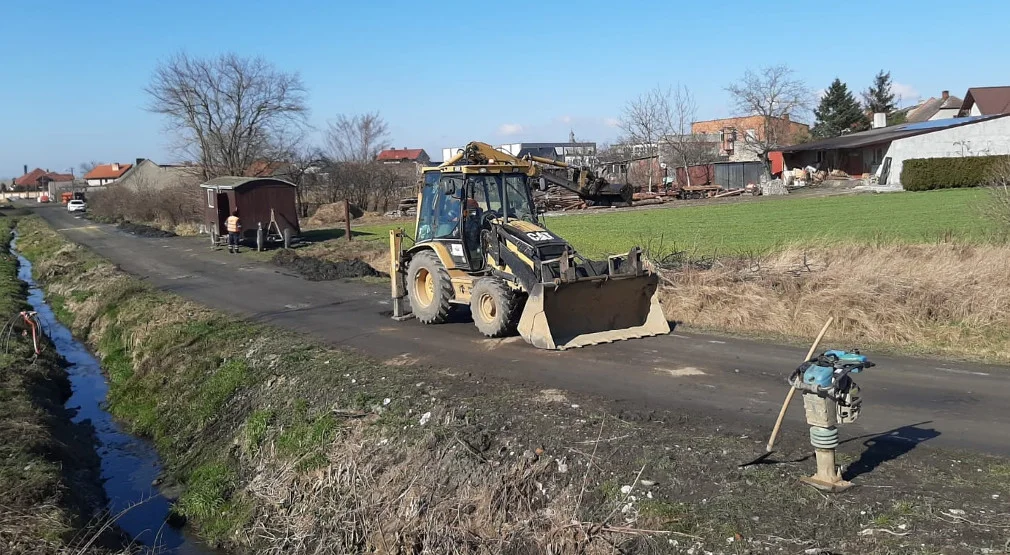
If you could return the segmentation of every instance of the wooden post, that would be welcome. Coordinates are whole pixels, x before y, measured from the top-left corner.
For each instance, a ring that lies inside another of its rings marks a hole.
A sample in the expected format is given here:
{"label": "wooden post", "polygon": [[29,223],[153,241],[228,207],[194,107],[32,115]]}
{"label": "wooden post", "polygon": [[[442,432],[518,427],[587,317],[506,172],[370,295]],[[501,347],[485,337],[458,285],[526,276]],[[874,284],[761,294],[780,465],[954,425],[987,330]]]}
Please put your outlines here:
{"label": "wooden post", "polygon": [[352,240],[351,221],[351,216],[349,204],[349,200],[345,199],[344,201],[345,223],[345,231],[348,242]]}

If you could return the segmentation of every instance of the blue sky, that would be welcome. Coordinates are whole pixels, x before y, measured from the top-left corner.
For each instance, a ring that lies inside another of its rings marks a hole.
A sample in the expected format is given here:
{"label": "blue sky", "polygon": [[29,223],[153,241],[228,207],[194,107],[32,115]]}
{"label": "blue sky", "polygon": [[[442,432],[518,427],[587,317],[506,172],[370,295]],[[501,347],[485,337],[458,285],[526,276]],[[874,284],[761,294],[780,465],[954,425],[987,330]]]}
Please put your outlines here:
{"label": "blue sky", "polygon": [[824,89],[836,75],[856,90],[864,89],[878,69],[889,69],[906,103],[947,90],[960,97],[969,86],[1010,85],[1010,46],[1005,39],[1010,2],[856,1],[836,2],[722,0],[718,2],[635,1],[521,2],[338,2],[202,0],[146,1],[34,1],[3,2],[0,19],[6,23],[0,62],[0,177],[19,175],[23,164],[60,171],[89,160],[130,161],[140,156],[170,163],[176,159],[159,117],[145,111],[145,87],[157,62],[181,50],[202,57],[227,51],[264,57],[283,70],[299,72],[309,91],[312,124],[320,130],[338,113],[353,114],[378,110],[389,123],[394,147],[423,147],[437,160],[442,148],[476,140],[500,142],[567,140],[569,128],[582,140],[611,141],[620,133],[614,124],[628,100],[657,85],[687,84],[697,98],[700,120],[732,115],[725,87],[751,68],[786,63],[813,90]]}

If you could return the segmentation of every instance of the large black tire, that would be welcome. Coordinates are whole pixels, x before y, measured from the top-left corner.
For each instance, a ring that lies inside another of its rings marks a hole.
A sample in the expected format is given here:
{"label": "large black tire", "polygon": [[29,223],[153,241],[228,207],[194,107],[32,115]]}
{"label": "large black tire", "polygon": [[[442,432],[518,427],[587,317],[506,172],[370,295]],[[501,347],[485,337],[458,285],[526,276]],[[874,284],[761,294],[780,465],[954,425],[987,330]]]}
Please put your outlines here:
{"label": "large black tire", "polygon": [[425,324],[438,324],[446,321],[451,307],[449,302],[454,296],[454,291],[448,273],[433,251],[425,250],[415,254],[408,265],[407,274],[407,286],[410,303],[413,313],[419,321]]}
{"label": "large black tire", "polygon": [[516,330],[523,305],[524,295],[508,287],[502,280],[495,278],[483,278],[476,281],[471,291],[471,311],[474,322],[479,331],[487,337],[501,337],[514,334]]}

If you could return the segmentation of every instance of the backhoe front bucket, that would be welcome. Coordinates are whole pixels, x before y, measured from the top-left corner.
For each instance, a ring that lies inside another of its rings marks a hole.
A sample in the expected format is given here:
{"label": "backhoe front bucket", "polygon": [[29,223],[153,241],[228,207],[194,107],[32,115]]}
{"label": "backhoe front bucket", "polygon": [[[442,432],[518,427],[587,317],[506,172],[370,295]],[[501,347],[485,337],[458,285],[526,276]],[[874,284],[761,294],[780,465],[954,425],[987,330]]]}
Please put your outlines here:
{"label": "backhoe front bucket", "polygon": [[528,343],[543,349],[562,350],[584,346],[669,333],[670,328],[658,300],[658,276],[653,274],[630,277],[591,278],[554,285],[537,285],[530,293],[518,325],[518,332]]}

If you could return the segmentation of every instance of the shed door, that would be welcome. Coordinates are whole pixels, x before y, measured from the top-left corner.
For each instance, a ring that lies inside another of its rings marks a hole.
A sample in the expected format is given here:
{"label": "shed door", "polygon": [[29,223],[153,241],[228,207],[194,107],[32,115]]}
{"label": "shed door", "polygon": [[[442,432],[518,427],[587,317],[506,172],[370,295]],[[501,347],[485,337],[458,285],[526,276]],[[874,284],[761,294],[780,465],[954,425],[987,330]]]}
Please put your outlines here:
{"label": "shed door", "polygon": [[216,203],[218,214],[217,220],[219,229],[219,234],[223,235],[227,234],[226,223],[227,218],[230,217],[231,209],[227,193],[218,193],[216,196]]}

